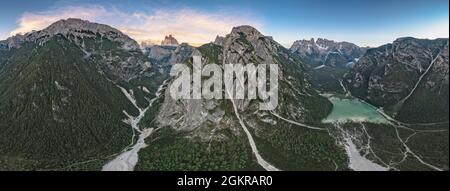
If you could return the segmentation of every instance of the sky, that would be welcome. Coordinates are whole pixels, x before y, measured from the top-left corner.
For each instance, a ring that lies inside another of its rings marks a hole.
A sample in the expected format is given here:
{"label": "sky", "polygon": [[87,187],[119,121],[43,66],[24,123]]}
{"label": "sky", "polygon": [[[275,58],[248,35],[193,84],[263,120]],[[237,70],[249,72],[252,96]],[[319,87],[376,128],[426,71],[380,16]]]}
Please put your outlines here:
{"label": "sky", "polygon": [[251,1],[241,0],[192,0],[186,1],[164,0],[41,0],[37,1],[29,0],[14,0],[0,3],[0,41],[15,34],[28,32],[34,30],[41,30],[57,20],[68,18],[79,18],[108,25],[117,28],[139,42],[146,42],[159,43],[165,35],[172,34],[178,41],[198,45],[210,42],[218,35],[224,35],[230,32],[233,26],[250,25],[261,31],[264,35],[272,36],[276,41],[289,48],[295,40],[315,38],[326,38],[331,40],[352,42],[360,46],[369,46],[374,47],[389,43],[400,37],[410,36],[418,38],[449,38],[449,0],[301,0],[290,1],[280,0],[255,0]]}

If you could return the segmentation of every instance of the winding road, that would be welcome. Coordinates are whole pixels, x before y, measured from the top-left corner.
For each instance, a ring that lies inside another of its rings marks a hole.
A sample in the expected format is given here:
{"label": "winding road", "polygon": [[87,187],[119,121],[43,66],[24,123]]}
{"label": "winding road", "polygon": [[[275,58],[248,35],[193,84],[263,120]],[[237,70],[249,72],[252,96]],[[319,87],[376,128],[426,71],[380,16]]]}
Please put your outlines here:
{"label": "winding road", "polygon": [[275,113],[271,111],[270,113],[276,117],[280,119],[289,123],[303,127],[310,129],[315,130],[327,131],[327,129],[318,127],[316,127],[305,124],[290,120],[282,117],[276,113]]}

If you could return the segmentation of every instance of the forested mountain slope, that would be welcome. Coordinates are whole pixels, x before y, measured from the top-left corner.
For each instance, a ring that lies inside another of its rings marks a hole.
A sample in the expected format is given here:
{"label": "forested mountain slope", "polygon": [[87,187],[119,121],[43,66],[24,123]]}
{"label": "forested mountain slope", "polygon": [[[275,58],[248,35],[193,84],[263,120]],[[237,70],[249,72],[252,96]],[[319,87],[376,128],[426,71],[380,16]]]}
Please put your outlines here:
{"label": "forested mountain slope", "polygon": [[[1,167],[7,169],[57,169],[73,163],[91,159],[101,158],[118,152],[124,147],[130,143],[133,133],[129,125],[122,121],[127,118],[124,111],[131,115],[136,115],[138,111],[118,87],[122,87],[138,98],[137,105],[142,106],[148,104],[147,99],[151,94],[143,90],[154,91],[160,76],[140,50],[136,42],[117,30],[107,26],[76,19],[60,20],[42,31],[37,31],[23,35],[18,35],[1,42],[0,57],[0,122]],[[22,161],[20,164],[13,161]]]}

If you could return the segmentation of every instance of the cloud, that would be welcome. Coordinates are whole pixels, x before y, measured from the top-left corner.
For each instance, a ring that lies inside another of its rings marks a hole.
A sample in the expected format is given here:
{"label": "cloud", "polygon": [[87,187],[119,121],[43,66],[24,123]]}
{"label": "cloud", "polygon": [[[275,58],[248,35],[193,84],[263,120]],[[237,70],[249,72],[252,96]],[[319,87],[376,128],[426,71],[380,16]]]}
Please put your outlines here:
{"label": "cloud", "polygon": [[195,45],[206,43],[213,41],[216,35],[223,35],[229,33],[233,26],[243,25],[245,24],[254,26],[261,30],[262,25],[260,21],[244,13],[243,14],[209,13],[191,9],[171,10],[156,10],[151,13],[136,12],[130,13],[124,12],[113,7],[106,8],[103,6],[71,6],[49,11],[39,12],[28,12],[23,14],[18,21],[18,27],[9,34],[11,35],[29,32],[33,30],[41,30],[57,20],[69,18],[79,18],[108,25],[117,28],[131,37],[140,42],[159,42],[163,39],[165,35],[171,34],[175,36],[179,42],[186,42]]}

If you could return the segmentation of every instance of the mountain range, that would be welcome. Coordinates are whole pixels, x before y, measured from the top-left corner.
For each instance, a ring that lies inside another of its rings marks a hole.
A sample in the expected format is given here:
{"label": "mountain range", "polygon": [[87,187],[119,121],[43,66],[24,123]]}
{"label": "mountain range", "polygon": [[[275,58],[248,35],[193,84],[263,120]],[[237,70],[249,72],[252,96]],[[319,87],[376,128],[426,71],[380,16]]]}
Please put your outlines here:
{"label": "mountain range", "polygon": [[[293,170],[362,170],[355,163],[354,153],[359,160],[385,170],[448,170],[448,39],[427,40],[411,38],[399,38],[395,42],[375,48],[359,47],[355,44],[324,39],[296,41],[289,50],[251,26],[236,26],[226,36],[217,36],[214,42],[195,47],[177,41],[173,36],[167,36],[161,45],[143,46],[118,30],[108,26],[78,19],[59,20],[42,30],[14,36],[0,42],[0,166],[0,170]],[[278,107],[271,111],[258,110],[258,100],[245,99],[217,100],[174,100],[166,90],[175,80],[169,76],[172,65],[179,63],[192,67],[192,56],[200,56],[203,65],[218,64],[222,69],[229,63],[256,64],[276,64],[279,68]],[[385,115],[386,124],[367,121],[351,121],[344,123],[324,123],[324,119],[334,111],[336,97],[348,99],[356,98],[373,105],[380,114]]]}
{"label": "mountain range", "polygon": [[348,42],[336,42],[331,40],[319,38],[316,40],[312,39],[308,40],[299,40],[294,42],[290,49],[291,51],[300,55],[304,60],[313,65],[317,65],[320,67],[326,66],[333,67],[348,67],[350,66],[359,60],[359,58],[363,56],[367,49]]}

